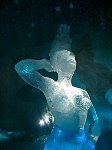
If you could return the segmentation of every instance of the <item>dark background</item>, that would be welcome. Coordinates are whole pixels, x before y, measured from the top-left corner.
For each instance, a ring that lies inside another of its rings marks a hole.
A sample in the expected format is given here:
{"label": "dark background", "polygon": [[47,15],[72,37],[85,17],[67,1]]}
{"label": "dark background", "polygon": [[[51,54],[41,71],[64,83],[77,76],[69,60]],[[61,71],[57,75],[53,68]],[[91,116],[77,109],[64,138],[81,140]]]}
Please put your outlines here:
{"label": "dark background", "polygon": [[[112,7],[109,1],[99,0],[73,0],[74,9],[69,9],[70,0],[31,0],[1,0],[0,3],[0,128],[3,130],[17,132],[25,131],[25,132],[33,135],[36,133],[37,137],[44,134],[48,134],[52,127],[39,128],[38,121],[41,117],[47,106],[46,101],[42,93],[28,85],[18,76],[14,69],[14,65],[20,60],[30,58],[37,59],[48,58],[48,54],[57,29],[61,23],[65,23],[71,27],[70,34],[73,41],[72,46],[72,50],[76,56],[77,62],[77,75],[74,75],[73,80],[73,84],[86,89],[87,90],[96,109],[102,129],[102,133],[96,146],[96,150],[112,150],[112,104],[104,97],[108,89],[112,88],[112,18]],[[1,144],[0,149],[3,150],[20,150],[24,149],[31,150],[35,149],[39,150],[37,143],[32,140],[34,138],[29,138],[25,137],[23,140],[19,139]],[[61,8],[60,12],[56,12],[56,6],[60,6]]]}

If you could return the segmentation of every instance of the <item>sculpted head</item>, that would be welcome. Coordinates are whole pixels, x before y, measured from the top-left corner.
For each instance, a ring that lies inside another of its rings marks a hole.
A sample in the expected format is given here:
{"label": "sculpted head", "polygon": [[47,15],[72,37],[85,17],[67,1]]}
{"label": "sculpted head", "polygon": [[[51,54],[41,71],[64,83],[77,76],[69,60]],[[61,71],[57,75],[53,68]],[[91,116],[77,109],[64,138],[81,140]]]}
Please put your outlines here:
{"label": "sculpted head", "polygon": [[50,60],[52,65],[54,69],[54,71],[56,71],[58,73],[68,74],[72,75],[76,69],[76,64],[75,55],[69,51],[65,50],[61,50],[63,51],[56,51],[54,54],[50,55]]}

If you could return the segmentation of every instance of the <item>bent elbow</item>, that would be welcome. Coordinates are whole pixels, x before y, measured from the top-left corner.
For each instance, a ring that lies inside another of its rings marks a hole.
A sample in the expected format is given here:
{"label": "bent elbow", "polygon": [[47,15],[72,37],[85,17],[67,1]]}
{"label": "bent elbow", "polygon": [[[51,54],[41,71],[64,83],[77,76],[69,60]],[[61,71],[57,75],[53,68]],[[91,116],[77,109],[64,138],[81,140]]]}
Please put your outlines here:
{"label": "bent elbow", "polygon": [[15,64],[14,68],[17,73],[18,73],[22,70],[21,63],[22,62],[17,62],[19,63]]}
{"label": "bent elbow", "polygon": [[18,74],[26,74],[30,72],[30,70],[28,66],[23,59],[22,61],[18,62],[15,66],[14,68]]}

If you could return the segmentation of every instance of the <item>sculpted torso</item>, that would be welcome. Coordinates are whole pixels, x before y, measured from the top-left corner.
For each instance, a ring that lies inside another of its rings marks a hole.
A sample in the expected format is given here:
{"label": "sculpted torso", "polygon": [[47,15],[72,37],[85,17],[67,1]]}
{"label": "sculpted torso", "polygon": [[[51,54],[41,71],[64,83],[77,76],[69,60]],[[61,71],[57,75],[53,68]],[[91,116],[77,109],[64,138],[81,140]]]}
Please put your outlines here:
{"label": "sculpted torso", "polygon": [[85,91],[79,88],[77,88],[73,86],[72,85],[67,87],[64,83],[60,83],[53,81],[52,80],[51,86],[46,90],[48,90],[47,95],[45,95],[49,106],[51,111],[53,115],[55,120],[55,124],[66,129],[67,128],[68,130],[68,127],[73,131],[77,130],[79,128],[83,128],[87,117],[87,113],[89,108],[91,104],[91,102],[89,98],[87,96]]}
{"label": "sculpted torso", "polygon": [[[15,69],[19,75],[20,75],[23,80],[32,86],[39,89],[43,92],[45,96],[50,109],[54,117],[54,123],[60,127],[62,129],[66,129],[72,131],[76,131],[80,128],[84,128],[85,123],[87,118],[87,113],[90,116],[89,121],[91,125],[90,128],[90,133],[89,133],[92,138],[95,137],[94,141],[98,141],[97,140],[100,134],[100,130],[99,129],[99,133],[94,135],[93,130],[92,132],[92,127],[96,127],[97,128],[96,124],[98,124],[98,118],[96,112],[87,92],[79,88],[74,87],[71,83],[72,77],[76,69],[76,63],[75,56],[69,51],[71,48],[71,43],[72,41],[69,36],[69,29],[70,27],[64,24],[65,25],[62,24],[57,31],[57,34],[52,44],[51,49],[49,56],[50,56],[50,60],[43,59],[41,60],[37,60],[29,59],[23,60],[15,65]],[[49,72],[57,72],[58,76],[58,80],[56,81],[50,78],[41,75],[38,71],[40,69],[44,69]]]}

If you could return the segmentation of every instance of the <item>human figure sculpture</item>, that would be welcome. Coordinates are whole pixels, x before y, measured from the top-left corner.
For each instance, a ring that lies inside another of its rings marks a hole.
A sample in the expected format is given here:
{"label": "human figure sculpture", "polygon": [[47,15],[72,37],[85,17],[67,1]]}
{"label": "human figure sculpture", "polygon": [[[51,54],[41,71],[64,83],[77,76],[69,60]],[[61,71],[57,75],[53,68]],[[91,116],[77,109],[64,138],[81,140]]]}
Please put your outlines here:
{"label": "human figure sculpture", "polygon": [[[50,60],[43,59],[41,60],[26,59],[21,61],[15,65],[15,69],[22,79],[32,86],[41,90],[44,94],[46,98],[49,108],[51,112],[54,117],[54,126],[50,135],[45,143],[44,150],[94,150],[95,148],[94,146],[98,139],[100,132],[98,129],[98,118],[96,112],[88,94],[85,90],[72,86],[71,80],[75,70],[76,70],[76,63],[75,56],[70,52],[71,48],[71,44],[72,40],[70,39],[69,34],[70,27],[65,24],[61,24],[57,31],[57,34],[52,44],[50,54]],[[50,72],[54,71],[58,73],[58,80],[56,81],[48,77],[43,76],[37,71],[40,69],[44,69]],[[88,135],[85,135],[84,127],[87,119],[87,115],[89,115],[89,120],[90,124],[89,128]],[[98,132],[94,134],[93,130],[94,126]]]}

